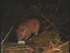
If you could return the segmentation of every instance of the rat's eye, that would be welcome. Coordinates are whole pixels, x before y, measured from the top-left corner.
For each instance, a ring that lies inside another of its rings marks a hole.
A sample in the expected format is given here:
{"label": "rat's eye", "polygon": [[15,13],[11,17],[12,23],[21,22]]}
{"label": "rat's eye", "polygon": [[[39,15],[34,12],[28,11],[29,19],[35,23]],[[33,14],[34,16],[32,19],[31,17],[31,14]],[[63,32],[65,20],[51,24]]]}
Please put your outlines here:
{"label": "rat's eye", "polygon": [[22,36],[22,34],[19,35]]}

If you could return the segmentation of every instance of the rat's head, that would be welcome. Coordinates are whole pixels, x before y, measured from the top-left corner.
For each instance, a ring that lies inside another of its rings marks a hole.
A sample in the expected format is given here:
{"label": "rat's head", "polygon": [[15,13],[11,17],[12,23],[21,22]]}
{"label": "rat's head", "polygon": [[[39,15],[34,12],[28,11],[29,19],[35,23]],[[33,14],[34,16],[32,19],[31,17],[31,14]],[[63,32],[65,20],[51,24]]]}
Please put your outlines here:
{"label": "rat's head", "polygon": [[26,37],[25,36],[26,33],[24,29],[19,28],[16,30],[16,34],[17,40],[22,40]]}

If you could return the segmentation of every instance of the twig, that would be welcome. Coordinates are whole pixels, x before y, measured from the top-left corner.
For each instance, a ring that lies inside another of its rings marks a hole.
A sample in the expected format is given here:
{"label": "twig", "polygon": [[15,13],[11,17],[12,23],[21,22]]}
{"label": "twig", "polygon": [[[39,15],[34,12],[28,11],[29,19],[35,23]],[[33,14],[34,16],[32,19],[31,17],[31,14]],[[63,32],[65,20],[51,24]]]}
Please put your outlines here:
{"label": "twig", "polygon": [[[50,26],[45,27],[43,30],[47,28],[47,29],[51,27],[53,25],[48,25]],[[52,22],[52,24],[53,24],[53,23]]]}
{"label": "twig", "polygon": [[63,35],[69,40],[69,38],[65,36],[67,35],[63,34],[65,33],[59,32]]}
{"label": "twig", "polygon": [[[60,30],[57,28],[55,28],[57,27],[53,25],[43,14],[41,14],[43,18],[45,18],[54,28]],[[65,34],[59,31],[62,35],[63,34],[69,41],[69,38],[65,36]]]}
{"label": "twig", "polygon": [[56,29],[57,29],[46,17],[42,14],[41,14],[43,18],[44,18]]}
{"label": "twig", "polygon": [[60,48],[68,43],[69,43],[69,41],[59,46],[58,48]]}
{"label": "twig", "polygon": [[53,52],[58,51],[62,53],[64,52],[62,51],[61,50],[57,48],[52,48],[54,49],[48,50],[42,53],[55,53]]}
{"label": "twig", "polygon": [[37,10],[40,10],[42,6],[41,5],[41,0],[39,0],[38,7],[37,5]]}
{"label": "twig", "polygon": [[46,7],[51,8],[49,5],[45,4],[44,4]]}
{"label": "twig", "polygon": [[5,35],[1,30],[1,32],[5,37]]}
{"label": "twig", "polygon": [[61,51],[61,50],[57,48],[54,48],[50,51],[58,51],[63,53],[63,51]]}
{"label": "twig", "polygon": [[51,50],[53,46],[53,44],[51,40],[50,43],[48,50]]}
{"label": "twig", "polygon": [[[2,31],[0,32],[5,36],[6,36]],[[8,39],[7,37],[7,39],[6,42]]]}
{"label": "twig", "polygon": [[[53,16],[49,17],[51,16],[46,16],[50,19],[48,19],[49,21],[52,17]],[[46,22],[48,21],[44,21],[43,23],[42,21],[42,24]]]}
{"label": "twig", "polygon": [[55,48],[59,42],[62,37],[60,37],[60,38],[56,43],[54,47]]}
{"label": "twig", "polygon": [[3,44],[7,37],[10,33],[13,28],[13,26],[12,26],[6,36],[1,43],[2,44]]}
{"label": "twig", "polygon": [[52,22],[54,22],[55,16],[57,12],[59,7],[59,2],[58,4],[55,11]]}
{"label": "twig", "polygon": [[61,28],[63,29],[64,27],[59,23],[58,23]]}

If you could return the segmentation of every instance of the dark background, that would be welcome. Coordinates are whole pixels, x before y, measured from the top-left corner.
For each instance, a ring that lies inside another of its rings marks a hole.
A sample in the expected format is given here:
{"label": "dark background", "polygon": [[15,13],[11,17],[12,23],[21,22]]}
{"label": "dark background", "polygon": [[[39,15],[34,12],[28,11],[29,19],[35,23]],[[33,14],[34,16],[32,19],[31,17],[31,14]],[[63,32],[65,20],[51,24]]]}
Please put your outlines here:
{"label": "dark background", "polygon": [[[1,32],[3,32],[2,35],[2,40],[3,40],[6,34],[7,34],[11,27],[12,26],[14,25],[14,27],[9,35],[7,39],[9,40],[7,41],[14,41],[15,40],[16,42],[15,31],[16,29],[19,24],[20,23],[26,18],[30,18],[34,17],[38,18],[42,23],[45,19],[42,17],[41,18],[41,13],[42,13],[48,18],[47,16],[50,16],[51,13],[52,16],[55,15],[54,24],[59,30],[63,32],[66,36],[70,34],[69,27],[69,0],[61,0],[58,4],[58,0],[1,0]],[[31,6],[38,6],[38,5],[40,1],[41,1],[40,5],[38,11],[35,11],[35,9],[31,9]],[[56,13],[55,12],[56,8],[59,3],[60,5]],[[50,8],[45,6],[46,5],[50,6]],[[62,27],[59,27],[61,26],[57,23],[60,23]],[[41,5],[43,7],[40,8]],[[50,21],[54,18],[53,16],[52,19]],[[52,30],[51,27],[50,29]],[[30,13],[32,14],[29,14]]]}

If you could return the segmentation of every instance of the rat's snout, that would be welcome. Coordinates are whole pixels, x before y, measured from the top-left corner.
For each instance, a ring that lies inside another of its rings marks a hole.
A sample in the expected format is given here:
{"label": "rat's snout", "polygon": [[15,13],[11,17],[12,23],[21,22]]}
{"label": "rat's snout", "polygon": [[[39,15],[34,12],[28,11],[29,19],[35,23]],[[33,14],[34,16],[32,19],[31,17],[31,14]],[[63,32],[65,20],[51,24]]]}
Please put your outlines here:
{"label": "rat's snout", "polygon": [[22,34],[19,35],[22,36]]}

